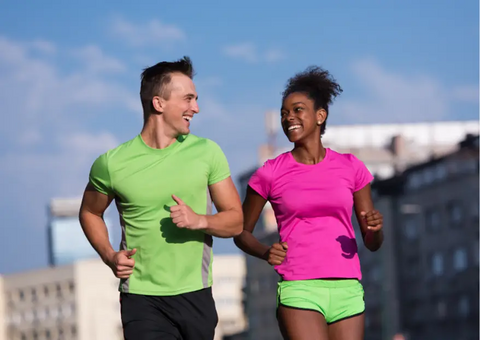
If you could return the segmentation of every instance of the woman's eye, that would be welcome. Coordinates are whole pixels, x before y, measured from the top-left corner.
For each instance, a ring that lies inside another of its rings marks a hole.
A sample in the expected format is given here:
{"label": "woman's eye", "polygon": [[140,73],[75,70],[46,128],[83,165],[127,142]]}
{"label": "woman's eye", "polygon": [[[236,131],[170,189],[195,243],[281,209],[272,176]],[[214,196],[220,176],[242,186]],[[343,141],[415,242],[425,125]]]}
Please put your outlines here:
{"label": "woman's eye", "polygon": [[293,110],[296,112],[298,112],[302,110],[302,108],[300,107],[298,107]]}

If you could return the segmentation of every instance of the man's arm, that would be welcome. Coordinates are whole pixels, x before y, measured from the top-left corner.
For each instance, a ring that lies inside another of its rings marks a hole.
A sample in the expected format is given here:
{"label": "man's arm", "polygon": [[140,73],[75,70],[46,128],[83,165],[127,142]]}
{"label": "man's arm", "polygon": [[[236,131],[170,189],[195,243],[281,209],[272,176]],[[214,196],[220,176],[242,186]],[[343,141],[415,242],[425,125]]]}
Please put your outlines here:
{"label": "man's arm", "polygon": [[107,228],[103,218],[104,213],[113,200],[113,197],[100,193],[89,183],[85,190],[81,206],[79,216],[80,223],[85,234],[88,240],[92,246],[97,252],[105,264],[107,264],[118,278],[127,278],[132,274],[135,261],[129,257],[134,256],[136,249],[132,250],[116,252],[110,244]]}
{"label": "man's arm", "polygon": [[203,230],[210,235],[223,238],[235,237],[241,233],[243,229],[243,216],[240,198],[230,175],[228,178],[209,186],[210,193],[213,201],[218,212],[214,215],[205,215],[205,226]]}
{"label": "man's arm", "polygon": [[115,252],[110,243],[107,228],[103,218],[104,213],[113,200],[113,197],[100,193],[89,183],[86,188],[84,193],[79,216],[80,223],[87,238],[90,243],[104,261],[113,253]]}

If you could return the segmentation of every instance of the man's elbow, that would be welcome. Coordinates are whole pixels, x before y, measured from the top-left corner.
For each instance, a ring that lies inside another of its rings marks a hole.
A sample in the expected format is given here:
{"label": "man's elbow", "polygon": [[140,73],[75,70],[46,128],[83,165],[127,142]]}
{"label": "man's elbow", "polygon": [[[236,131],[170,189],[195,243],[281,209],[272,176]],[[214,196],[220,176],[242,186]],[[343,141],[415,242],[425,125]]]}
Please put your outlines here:
{"label": "man's elbow", "polygon": [[85,210],[82,208],[81,207],[78,214],[78,218],[81,225],[84,223],[85,217]]}
{"label": "man's elbow", "polygon": [[236,212],[236,220],[233,226],[231,236],[232,237],[234,238],[239,236],[243,231],[243,213],[241,210]]}

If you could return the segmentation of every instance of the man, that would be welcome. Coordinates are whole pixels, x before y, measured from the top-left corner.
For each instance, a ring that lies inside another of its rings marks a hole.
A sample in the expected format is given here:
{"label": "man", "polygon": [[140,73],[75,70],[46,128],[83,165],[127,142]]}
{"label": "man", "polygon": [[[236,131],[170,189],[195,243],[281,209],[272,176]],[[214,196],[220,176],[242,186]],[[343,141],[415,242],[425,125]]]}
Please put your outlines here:
{"label": "man", "polygon": [[[199,111],[196,89],[192,80],[194,72],[190,59],[186,57],[174,62],[162,62],[143,70],[140,93],[144,114],[144,125],[140,134],[133,139],[107,152],[96,159],[91,169],[80,212],[80,222],[87,238],[103,260],[120,280],[121,314],[125,340],[150,340],[157,339],[212,340],[218,319],[211,290],[212,280],[212,236],[226,238],[241,234],[243,221],[240,199],[231,178],[228,163],[220,147],[213,141],[190,134],[190,121]],[[121,251],[113,251],[102,215],[114,198],[119,213],[122,229]],[[219,212],[211,216],[211,198]]]}

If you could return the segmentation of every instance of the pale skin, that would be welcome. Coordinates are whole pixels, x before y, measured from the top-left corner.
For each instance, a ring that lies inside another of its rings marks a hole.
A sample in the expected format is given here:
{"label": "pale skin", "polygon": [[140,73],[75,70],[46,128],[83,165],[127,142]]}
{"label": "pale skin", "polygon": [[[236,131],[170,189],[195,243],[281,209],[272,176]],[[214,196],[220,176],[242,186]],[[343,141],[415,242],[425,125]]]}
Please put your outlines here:
{"label": "pale skin", "polygon": [[[314,110],[314,102],[303,93],[293,93],[285,99],[282,107],[281,116],[282,127],[290,142],[294,143],[292,154],[297,162],[305,164],[316,164],[322,161],[326,152],[320,137],[320,127],[327,117],[327,112],[323,109]],[[281,305],[278,310],[279,325],[284,339],[295,340],[307,340],[311,339],[326,340],[363,340],[364,326],[364,314],[357,316],[328,325],[323,315],[315,311],[296,309]],[[264,245],[253,236],[253,230],[267,201],[248,186],[246,197],[243,203],[244,221],[244,230],[239,236],[235,237],[235,244],[246,253],[267,261],[272,266],[281,264],[284,260],[288,251],[288,246],[286,242],[276,243],[271,246]],[[383,241],[383,217],[374,207],[371,196],[371,189],[369,184],[353,194],[355,214],[360,226],[364,244],[368,250],[375,251],[379,249]],[[294,130],[288,129],[293,126],[297,126]]]}
{"label": "pale skin", "polygon": [[[141,133],[142,138],[148,146],[159,149],[166,148],[174,142],[179,135],[189,134],[190,121],[199,111],[197,100],[198,98],[193,81],[189,77],[182,74],[172,74],[167,98],[156,96],[152,98],[152,105],[156,112],[148,115]],[[197,214],[177,196],[172,192],[172,197],[177,204],[170,208],[170,216],[177,227],[195,230],[200,230],[210,235],[223,238],[235,237],[242,232],[243,218],[240,199],[231,177],[229,177],[208,187],[218,213],[214,215],[203,215]],[[132,273],[135,265],[133,256],[137,249],[115,251],[109,241],[107,229],[103,217],[105,212],[115,197],[99,193],[89,182],[85,190],[79,216],[81,225],[88,240],[104,262],[110,267],[117,278],[127,279]]]}

